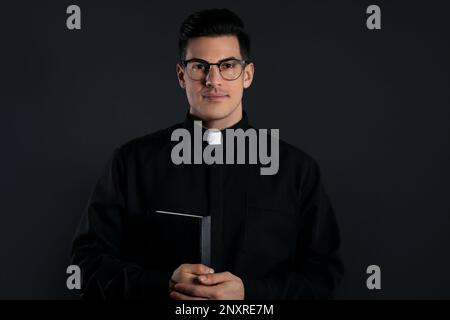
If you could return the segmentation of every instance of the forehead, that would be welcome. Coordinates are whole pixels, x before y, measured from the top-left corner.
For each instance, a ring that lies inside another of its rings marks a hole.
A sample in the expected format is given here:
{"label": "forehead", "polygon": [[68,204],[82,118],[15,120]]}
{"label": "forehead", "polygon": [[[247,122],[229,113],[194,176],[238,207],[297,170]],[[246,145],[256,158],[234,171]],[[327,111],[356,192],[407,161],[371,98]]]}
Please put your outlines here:
{"label": "forehead", "polygon": [[239,42],[236,36],[219,36],[215,37],[199,37],[193,38],[188,40],[186,51],[186,60],[194,58],[202,59],[212,63],[230,57],[241,58],[240,51]]}

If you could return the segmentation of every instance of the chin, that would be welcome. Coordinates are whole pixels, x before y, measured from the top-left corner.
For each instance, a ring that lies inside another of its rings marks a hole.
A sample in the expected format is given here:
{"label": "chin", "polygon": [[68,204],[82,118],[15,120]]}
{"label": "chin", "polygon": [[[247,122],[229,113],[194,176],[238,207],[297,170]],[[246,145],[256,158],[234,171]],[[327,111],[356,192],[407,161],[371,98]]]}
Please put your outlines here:
{"label": "chin", "polygon": [[233,112],[233,109],[229,107],[223,106],[221,106],[217,104],[214,104],[210,105],[205,105],[201,107],[198,113],[198,114],[202,119],[206,121],[219,120],[225,118],[231,113]]}

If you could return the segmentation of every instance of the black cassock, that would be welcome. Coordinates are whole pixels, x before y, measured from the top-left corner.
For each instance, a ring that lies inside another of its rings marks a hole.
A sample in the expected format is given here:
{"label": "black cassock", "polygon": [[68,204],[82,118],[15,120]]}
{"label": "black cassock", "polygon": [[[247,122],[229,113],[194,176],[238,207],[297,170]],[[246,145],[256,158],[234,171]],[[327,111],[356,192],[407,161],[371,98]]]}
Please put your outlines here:
{"label": "black cassock", "polygon": [[[169,225],[155,225],[152,215],[157,210],[206,216],[211,215],[211,266],[217,272],[229,271],[242,279],[245,289],[245,299],[281,299],[330,298],[343,273],[343,268],[338,252],[340,244],[339,230],[331,204],[322,184],[319,168],[315,160],[299,149],[279,140],[279,169],[276,175],[260,175],[260,164],[173,164],[171,157],[172,148],[179,142],[171,141],[172,130],[183,127],[193,132],[194,122],[188,113],[184,122],[171,127],[133,140],[117,148],[112,154],[104,171],[96,183],[75,236],[72,249],[72,263],[80,266],[82,274],[82,297],[87,298],[117,298],[130,299],[152,297],[168,298],[169,279],[180,263],[197,263],[201,261],[178,261],[176,250],[164,250],[175,245],[167,242],[178,237]],[[241,120],[231,128],[250,129],[245,111]],[[155,240],[155,234],[161,234],[161,230],[171,236]]]}

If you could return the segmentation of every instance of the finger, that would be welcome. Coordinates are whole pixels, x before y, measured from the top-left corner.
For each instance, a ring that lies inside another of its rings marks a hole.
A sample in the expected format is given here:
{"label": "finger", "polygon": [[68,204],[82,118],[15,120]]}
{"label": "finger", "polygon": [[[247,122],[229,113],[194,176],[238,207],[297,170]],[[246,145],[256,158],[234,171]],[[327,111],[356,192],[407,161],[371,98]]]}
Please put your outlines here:
{"label": "finger", "polygon": [[210,287],[202,285],[195,285],[183,283],[178,283],[180,284],[176,284],[174,288],[177,292],[191,296],[207,298],[211,298],[214,291],[214,289]]}
{"label": "finger", "polygon": [[197,279],[198,275],[184,272],[182,272],[175,274],[171,279],[171,281],[174,283],[172,284],[179,283],[194,283]]}
{"label": "finger", "polygon": [[187,272],[200,275],[203,274],[207,274],[214,273],[214,270],[211,268],[203,264],[186,264],[184,269],[183,267],[183,272]]}
{"label": "finger", "polygon": [[170,293],[170,297],[175,300],[207,300],[207,299],[200,297],[195,297],[186,295],[177,291],[173,291]]}
{"label": "finger", "polygon": [[229,272],[221,272],[223,273],[219,273],[204,275],[202,275],[198,277],[199,282],[204,284],[211,285],[218,284],[223,282],[232,280],[233,279],[233,275]]}

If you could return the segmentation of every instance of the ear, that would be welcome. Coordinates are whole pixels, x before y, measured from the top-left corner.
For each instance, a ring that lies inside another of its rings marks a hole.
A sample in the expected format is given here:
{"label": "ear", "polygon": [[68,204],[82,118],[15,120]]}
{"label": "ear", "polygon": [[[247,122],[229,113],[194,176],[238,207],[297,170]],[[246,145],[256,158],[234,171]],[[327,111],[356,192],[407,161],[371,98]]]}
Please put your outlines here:
{"label": "ear", "polygon": [[177,64],[176,66],[176,70],[177,78],[179,82],[179,84],[181,88],[185,88],[185,82],[184,78],[185,74],[184,70],[180,64]]}
{"label": "ear", "polygon": [[245,89],[249,88],[251,86],[253,79],[255,70],[254,65],[254,63],[250,63],[250,64],[246,66],[244,70],[244,74],[243,85]]}

